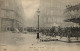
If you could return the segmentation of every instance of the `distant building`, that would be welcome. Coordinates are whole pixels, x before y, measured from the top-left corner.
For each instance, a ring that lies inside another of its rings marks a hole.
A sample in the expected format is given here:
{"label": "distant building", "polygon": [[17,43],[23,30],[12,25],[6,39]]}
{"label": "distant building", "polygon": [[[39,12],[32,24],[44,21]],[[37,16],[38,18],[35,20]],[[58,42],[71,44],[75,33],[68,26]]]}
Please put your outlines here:
{"label": "distant building", "polygon": [[22,16],[23,18],[22,10],[22,6],[20,2],[20,0],[0,0],[1,1],[0,6],[0,31],[13,31],[15,29],[13,28],[21,29],[19,28],[23,26],[22,22],[23,24],[23,20]]}
{"label": "distant building", "polygon": [[[40,8],[39,6],[40,12],[40,26],[43,27],[49,27],[56,26],[57,24],[58,27],[57,20],[57,18],[61,16],[60,15],[56,13],[58,12],[57,9],[58,9],[57,6],[54,6],[54,0],[40,0]],[[59,8],[59,10],[60,10],[60,9]],[[56,25],[55,25],[55,24],[56,24]]]}

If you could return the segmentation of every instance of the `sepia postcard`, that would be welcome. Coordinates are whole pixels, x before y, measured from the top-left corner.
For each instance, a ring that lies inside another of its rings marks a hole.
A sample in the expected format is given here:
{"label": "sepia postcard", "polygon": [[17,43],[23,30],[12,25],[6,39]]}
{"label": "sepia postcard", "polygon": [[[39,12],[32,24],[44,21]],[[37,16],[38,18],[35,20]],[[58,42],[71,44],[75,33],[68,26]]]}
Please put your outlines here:
{"label": "sepia postcard", "polygon": [[80,0],[0,0],[0,51],[80,51]]}

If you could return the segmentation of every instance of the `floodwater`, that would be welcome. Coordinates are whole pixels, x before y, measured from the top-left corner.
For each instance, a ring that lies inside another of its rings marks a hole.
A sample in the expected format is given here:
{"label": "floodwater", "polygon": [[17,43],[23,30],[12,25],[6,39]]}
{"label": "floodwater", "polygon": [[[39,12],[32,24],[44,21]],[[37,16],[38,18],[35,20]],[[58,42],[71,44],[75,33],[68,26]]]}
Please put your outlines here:
{"label": "floodwater", "polygon": [[15,33],[7,32],[3,32],[5,33],[1,33],[0,38],[1,36],[0,43],[0,51],[80,51],[79,48],[80,50],[80,37],[78,41],[74,38],[70,38],[72,39],[72,42],[71,43],[67,43],[67,40],[64,36],[61,40],[57,41],[50,41],[44,42],[40,42],[39,39],[36,39],[36,33],[25,33],[27,34],[21,33]]}

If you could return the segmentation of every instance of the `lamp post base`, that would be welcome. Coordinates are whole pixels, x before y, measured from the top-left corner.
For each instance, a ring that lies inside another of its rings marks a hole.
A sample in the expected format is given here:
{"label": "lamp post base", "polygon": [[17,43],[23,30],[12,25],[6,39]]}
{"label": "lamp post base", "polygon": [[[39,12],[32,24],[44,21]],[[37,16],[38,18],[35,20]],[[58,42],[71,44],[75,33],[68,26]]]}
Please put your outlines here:
{"label": "lamp post base", "polygon": [[37,38],[35,39],[39,39],[39,33],[37,33]]}

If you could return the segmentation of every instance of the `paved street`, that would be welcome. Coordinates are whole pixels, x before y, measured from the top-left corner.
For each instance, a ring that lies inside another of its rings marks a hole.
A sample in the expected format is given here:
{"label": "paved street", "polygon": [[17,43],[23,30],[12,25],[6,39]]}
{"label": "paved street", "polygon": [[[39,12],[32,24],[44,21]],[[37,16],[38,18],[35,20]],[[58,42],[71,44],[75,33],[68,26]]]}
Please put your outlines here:
{"label": "paved street", "polygon": [[[0,49],[1,47],[0,51],[33,51],[31,50],[36,51],[47,51],[45,50],[51,51],[79,51],[80,47],[80,42],[78,41],[79,42],[75,41],[77,42],[73,41],[72,43],[67,43],[67,42],[63,40],[63,39],[65,39],[67,38],[62,37],[64,38],[62,39],[61,40],[63,41],[52,41],[44,42],[40,42],[40,41],[36,39],[36,33],[28,33],[26,34],[22,33],[18,33],[4,32],[6,33],[1,33],[0,36],[1,40],[0,38]],[[80,38],[79,39],[80,41]],[[77,49],[78,50],[76,50],[76,49]]]}

